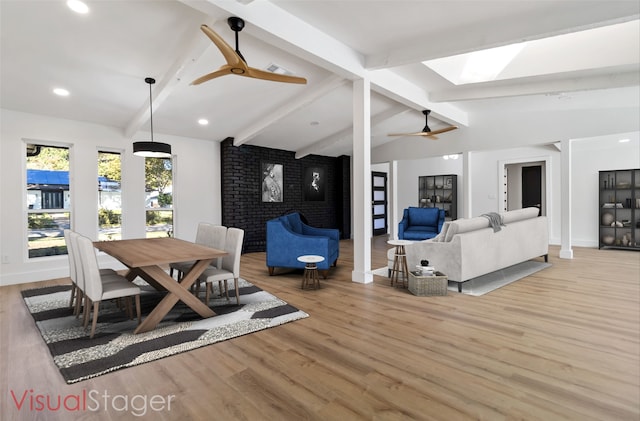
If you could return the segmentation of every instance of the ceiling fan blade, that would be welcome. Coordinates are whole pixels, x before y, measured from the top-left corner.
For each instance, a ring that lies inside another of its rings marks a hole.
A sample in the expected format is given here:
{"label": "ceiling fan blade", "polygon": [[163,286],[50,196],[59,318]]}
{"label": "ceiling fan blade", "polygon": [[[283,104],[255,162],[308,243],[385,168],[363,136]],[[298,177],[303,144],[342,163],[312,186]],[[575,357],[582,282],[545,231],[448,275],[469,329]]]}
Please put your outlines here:
{"label": "ceiling fan blade", "polygon": [[422,112],[425,116],[425,126],[421,132],[411,133],[397,133],[387,135],[389,136],[423,136],[435,140],[439,139],[434,135],[447,132],[459,128],[456,126],[451,126],[436,130],[432,130],[429,128],[428,121],[429,114],[431,113],[431,110],[423,110]]}
{"label": "ceiling fan blade", "polygon": [[246,66],[246,65],[242,59],[230,45],[224,41],[224,39],[211,29],[206,24],[201,25],[201,29],[207,36],[217,47],[223,55],[225,59],[230,66],[235,67],[243,65]]}
{"label": "ceiling fan blade", "polygon": [[436,134],[439,134],[454,130],[458,128],[457,126],[450,126],[445,128],[431,131],[429,132],[402,133],[398,133],[388,134],[388,136],[419,136],[428,137],[433,139],[437,139]]}
{"label": "ceiling fan blade", "polygon": [[430,132],[432,135],[439,134],[454,130],[458,128],[457,126],[448,126],[450,127],[442,128],[443,129],[434,130]]}
{"label": "ceiling fan blade", "polygon": [[262,70],[250,67],[247,67],[247,72],[244,76],[252,77],[254,78],[272,81],[279,82],[301,84],[306,84],[307,82],[306,78],[300,77],[280,74]]}
{"label": "ceiling fan blade", "polygon": [[231,66],[227,65],[223,65],[219,70],[213,72],[200,77],[193,81],[190,85],[198,85],[208,81],[215,78],[231,74],[233,73]]}

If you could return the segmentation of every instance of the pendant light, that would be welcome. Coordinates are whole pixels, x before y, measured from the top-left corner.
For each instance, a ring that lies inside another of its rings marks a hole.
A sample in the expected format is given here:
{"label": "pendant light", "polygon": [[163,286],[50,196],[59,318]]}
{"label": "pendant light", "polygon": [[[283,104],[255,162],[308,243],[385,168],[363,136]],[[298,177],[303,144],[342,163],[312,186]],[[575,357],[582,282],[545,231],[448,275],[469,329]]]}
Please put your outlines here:
{"label": "pendant light", "polygon": [[133,143],[133,154],[142,157],[165,158],[171,158],[171,145],[164,143],[153,141],[153,119],[152,100],[151,85],[155,83],[155,79],[148,77],[144,81],[149,84],[150,112],[151,141],[138,141]]}

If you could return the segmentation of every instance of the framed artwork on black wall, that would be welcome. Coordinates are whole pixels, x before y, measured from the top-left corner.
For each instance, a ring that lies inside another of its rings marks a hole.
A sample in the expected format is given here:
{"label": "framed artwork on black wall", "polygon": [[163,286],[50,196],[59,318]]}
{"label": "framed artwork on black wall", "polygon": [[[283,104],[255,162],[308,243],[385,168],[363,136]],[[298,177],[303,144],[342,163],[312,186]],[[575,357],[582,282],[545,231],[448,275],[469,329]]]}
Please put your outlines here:
{"label": "framed artwork on black wall", "polygon": [[261,182],[262,186],[262,202],[283,202],[283,165],[274,163],[263,163],[261,164],[262,170],[262,178]]}
{"label": "framed artwork on black wall", "polygon": [[305,201],[325,201],[325,195],[326,173],[326,168],[322,167],[315,166],[311,167],[306,167],[303,179],[303,195]]}

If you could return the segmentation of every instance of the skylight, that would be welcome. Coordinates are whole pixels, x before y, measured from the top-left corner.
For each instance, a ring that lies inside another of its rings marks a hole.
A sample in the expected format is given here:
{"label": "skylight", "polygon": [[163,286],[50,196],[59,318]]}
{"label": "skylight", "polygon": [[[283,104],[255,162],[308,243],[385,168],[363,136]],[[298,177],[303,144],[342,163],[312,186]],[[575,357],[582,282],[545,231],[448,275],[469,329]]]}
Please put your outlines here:
{"label": "skylight", "polygon": [[494,80],[521,51],[525,47],[525,43],[519,43],[475,52],[468,54],[467,62],[460,76],[460,83],[472,83],[489,81]]}
{"label": "skylight", "polygon": [[426,61],[422,63],[454,84],[459,85],[542,75],[608,67],[638,64],[640,52],[639,19],[627,22],[535,40]]}
{"label": "skylight", "polygon": [[474,52],[427,61],[422,63],[430,68],[456,85],[491,81],[496,79],[499,75],[525,47],[526,43],[518,43]]}

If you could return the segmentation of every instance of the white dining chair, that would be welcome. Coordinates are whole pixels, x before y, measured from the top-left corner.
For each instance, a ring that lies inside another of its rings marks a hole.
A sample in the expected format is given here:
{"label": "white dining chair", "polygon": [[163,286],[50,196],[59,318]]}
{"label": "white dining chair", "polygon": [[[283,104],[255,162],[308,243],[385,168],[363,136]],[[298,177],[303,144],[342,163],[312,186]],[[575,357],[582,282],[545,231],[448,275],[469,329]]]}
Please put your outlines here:
{"label": "white dining chair", "polygon": [[[200,222],[198,226],[195,243],[223,251],[228,227],[204,222]],[[173,270],[177,271],[178,280],[182,279],[183,275],[197,262],[194,261],[189,261],[185,262],[170,263],[170,276],[173,276]],[[211,263],[211,266],[220,267],[222,258],[218,258]],[[196,284],[196,289],[199,287]]]}
{"label": "white dining chair", "polygon": [[131,316],[131,308],[130,297],[135,296],[136,311],[139,325],[141,320],[140,297],[140,288],[119,274],[113,274],[101,275],[94,246],[92,240],[78,234],[75,238],[75,244],[80,258],[82,273],[82,277],[84,284],[84,299],[85,299],[83,323],[85,328],[87,327],[89,318],[91,303],[93,308],[93,317],[90,338],[94,336],[98,318],[100,301],[119,298],[125,298],[127,302],[127,309],[130,318]]}
{"label": "white dining chair", "polygon": [[[79,258],[77,255],[77,249],[75,245],[75,239],[72,237],[79,235],[79,234],[69,229],[65,229],[64,232],[65,243],[67,247],[67,253],[68,257],[70,278],[72,282],[72,288],[70,302],[70,307],[74,309],[73,314],[79,317],[83,299],[83,287],[81,287],[82,279],[82,269],[80,266]],[[100,270],[100,274],[105,275],[118,274],[114,269],[104,268]]]}
{"label": "white dining chair", "polygon": [[69,269],[69,276],[72,283],[72,287],[69,305],[70,308],[74,308],[74,314],[76,314],[76,300],[82,300],[81,294],[83,293],[79,289],[77,283],[77,271],[71,243],[71,229],[63,229],[64,237],[67,250]]}
{"label": "white dining chair", "polygon": [[239,282],[240,261],[243,243],[244,234],[244,230],[238,228],[230,227],[227,231],[224,250],[229,254],[223,257],[220,267],[209,267],[199,276],[198,282],[205,282],[205,303],[208,305],[213,282],[218,282],[220,291],[221,291],[221,283],[224,282],[225,295],[229,300],[228,289],[228,280],[233,279],[234,281],[237,304],[240,305]]}

